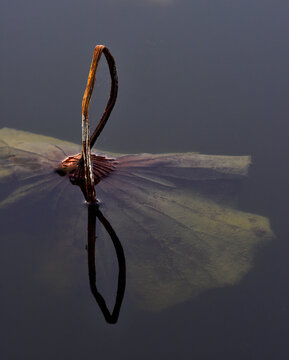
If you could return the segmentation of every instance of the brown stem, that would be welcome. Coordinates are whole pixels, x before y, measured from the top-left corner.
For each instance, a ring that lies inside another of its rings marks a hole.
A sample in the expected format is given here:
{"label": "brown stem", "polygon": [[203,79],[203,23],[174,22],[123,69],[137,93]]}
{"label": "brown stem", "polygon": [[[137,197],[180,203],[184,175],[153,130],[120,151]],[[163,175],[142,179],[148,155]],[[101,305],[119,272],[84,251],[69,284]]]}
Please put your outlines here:
{"label": "brown stem", "polygon": [[105,55],[109,68],[111,79],[111,84],[110,95],[105,109],[101,118],[90,139],[90,148],[92,148],[96,140],[100,134],[104,127],[115,104],[117,96],[118,90],[118,80],[116,66],[115,61],[108,48],[102,45],[97,45],[95,48],[91,65],[86,88],[83,98],[82,105],[82,114],[84,118],[88,118],[89,106],[95,82],[95,78],[98,65],[102,53]]}
{"label": "brown stem", "polygon": [[88,118],[83,117],[82,120],[82,159],[81,159],[84,170],[84,195],[86,200],[89,204],[93,204],[97,202],[96,197],[94,185],[94,177],[92,169],[92,164],[90,147],[90,143],[89,134],[90,134],[89,127],[89,123]]}
{"label": "brown stem", "polygon": [[[102,45],[97,45],[95,48],[88,78],[87,84],[82,103],[82,155],[85,179],[85,198],[88,203],[96,203],[96,198],[95,193],[90,150],[103,129],[108,119],[116,101],[118,88],[118,81],[115,62],[114,59],[108,49]],[[109,66],[111,81],[111,87],[109,99],[101,119],[91,137],[90,138],[89,119],[89,114],[88,116],[90,102],[94,87],[97,68],[102,53],[104,53]]]}

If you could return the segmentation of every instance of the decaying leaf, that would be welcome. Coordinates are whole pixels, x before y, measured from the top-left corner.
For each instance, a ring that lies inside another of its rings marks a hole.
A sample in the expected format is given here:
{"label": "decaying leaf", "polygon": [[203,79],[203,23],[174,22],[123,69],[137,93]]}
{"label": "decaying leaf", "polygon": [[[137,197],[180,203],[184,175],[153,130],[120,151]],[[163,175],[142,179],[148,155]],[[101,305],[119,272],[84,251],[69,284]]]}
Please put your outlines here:
{"label": "decaying leaf", "polygon": [[[53,138],[17,130],[4,128],[0,130],[0,176],[1,186],[0,209],[36,194],[33,198],[39,200],[51,193],[50,198],[57,197],[62,183],[78,185],[89,205],[99,207],[88,213],[88,230],[89,269],[91,289],[107,320],[113,322],[117,321],[125,286],[125,263],[121,241],[125,250],[129,291],[144,309],[159,310],[190,299],[208,289],[236,284],[251,268],[256,247],[273,237],[268,220],[263,217],[238,210],[236,201],[240,182],[247,174],[250,156],[215,156],[192,153],[166,154],[145,154],[125,155],[96,152],[91,154],[91,149],[104,127],[116,101],[118,84],[115,62],[109,50],[101,44],[95,48],[82,104],[82,148],[74,144]],[[103,255],[97,250],[94,258],[96,217],[100,221],[110,236],[116,250],[119,266],[119,283],[115,306],[111,315],[105,304],[104,299],[97,290],[95,278],[100,271]],[[64,263],[73,264],[72,257],[76,259],[80,252],[68,252],[67,240],[70,245],[79,234],[70,210],[74,197],[68,195],[70,204],[61,218],[58,234],[59,242],[49,253],[53,255],[53,266],[49,266],[49,260],[42,261],[47,274],[63,288],[69,281],[59,281],[64,277],[74,273],[60,270]],[[111,79],[111,88],[107,106],[97,127],[90,137],[88,111],[95,81],[95,76],[101,53],[107,58]],[[77,217],[79,224],[83,218]]]}
{"label": "decaying leaf", "polygon": [[[232,198],[237,197],[239,181],[246,176],[250,160],[248,156],[213,156],[194,153],[174,154],[152,154],[118,155],[96,151],[98,155],[113,158],[116,165],[114,170],[100,180],[96,186],[96,194],[100,202],[100,209],[112,225],[124,247],[127,261],[127,281],[133,294],[144,309],[159,310],[187,300],[208,289],[236,284],[251,268],[256,247],[273,237],[268,220],[261,216],[240,211],[233,206]],[[0,129],[1,158],[0,178],[3,183],[14,184],[14,190],[1,200],[0,209],[38,191],[40,196],[61,182],[69,182],[69,177],[60,175],[55,171],[66,156],[80,153],[80,149],[77,145],[49,137],[11,129]]]}

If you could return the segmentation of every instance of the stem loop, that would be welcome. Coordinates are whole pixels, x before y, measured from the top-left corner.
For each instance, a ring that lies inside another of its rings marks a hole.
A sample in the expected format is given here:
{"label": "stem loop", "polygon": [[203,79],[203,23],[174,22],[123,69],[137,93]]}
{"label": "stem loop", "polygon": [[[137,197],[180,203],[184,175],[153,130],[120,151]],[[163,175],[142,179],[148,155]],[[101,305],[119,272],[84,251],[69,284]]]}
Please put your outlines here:
{"label": "stem loop", "polygon": [[[91,149],[95,143],[96,140],[102,131],[108,119],[116,101],[118,89],[118,80],[115,62],[113,57],[107,47],[98,44],[95,48],[91,65],[88,77],[87,85],[84,94],[82,102],[82,156],[84,168],[85,182],[85,195],[87,203],[93,203],[97,202],[95,194],[94,183],[91,160]],[[104,53],[109,67],[111,79],[111,84],[110,95],[105,109],[101,118],[91,137],[90,133],[89,114],[88,116],[90,102],[93,92],[98,64],[102,53]]]}

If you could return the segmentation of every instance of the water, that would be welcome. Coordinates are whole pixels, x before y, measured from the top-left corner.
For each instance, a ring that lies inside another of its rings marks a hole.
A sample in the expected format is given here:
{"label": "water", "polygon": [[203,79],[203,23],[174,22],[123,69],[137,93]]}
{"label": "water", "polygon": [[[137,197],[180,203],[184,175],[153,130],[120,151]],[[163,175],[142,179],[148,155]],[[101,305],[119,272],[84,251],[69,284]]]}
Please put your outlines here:
{"label": "water", "polygon": [[[107,44],[116,60],[119,74],[120,91],[116,106],[97,147],[116,152],[166,152],[195,151],[208,154],[252,155],[253,161],[248,178],[243,185],[239,208],[268,217],[276,238],[257,252],[253,268],[236,286],[211,290],[194,299],[159,312],[142,311],[129,297],[125,298],[117,325],[107,325],[89,291],[85,255],[86,230],[85,219],[74,242],[74,254],[68,251],[72,237],[70,231],[63,236],[64,242],[57,248],[61,214],[68,211],[66,222],[76,213],[86,217],[78,190],[67,190],[75,208],[67,207],[61,195],[53,213],[49,209],[49,198],[36,205],[30,200],[10,209],[1,220],[1,359],[87,358],[95,355],[102,359],[121,358],[156,359],[160,357],[188,359],[232,359],[288,359],[287,345],[289,312],[287,279],[289,274],[288,258],[288,130],[287,115],[288,73],[287,20],[288,4],[284,1],[223,1],[219,2],[201,1],[124,1],[95,2],[88,0],[79,4],[66,1],[45,3],[12,1],[1,3],[1,116],[0,125],[56,137],[80,143],[80,123],[81,101],[93,49],[96,44]],[[95,123],[102,110],[108,92],[108,74],[104,62],[99,70],[91,114]],[[47,282],[40,276],[39,271],[43,263],[47,264]],[[67,189],[61,186],[61,194],[66,194]]]}

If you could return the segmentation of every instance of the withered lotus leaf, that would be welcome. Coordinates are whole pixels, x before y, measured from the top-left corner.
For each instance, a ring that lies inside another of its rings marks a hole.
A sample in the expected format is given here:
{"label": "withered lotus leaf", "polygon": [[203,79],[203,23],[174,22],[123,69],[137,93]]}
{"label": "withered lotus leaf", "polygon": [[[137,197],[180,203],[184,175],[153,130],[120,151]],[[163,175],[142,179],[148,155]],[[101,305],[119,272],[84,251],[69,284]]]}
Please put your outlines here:
{"label": "withered lotus leaf", "polygon": [[[127,261],[127,281],[130,285],[131,292],[143,308],[150,310],[159,310],[193,298],[205,290],[235,284],[249,271],[253,263],[255,248],[273,237],[268,218],[238,210],[236,201],[240,182],[247,174],[250,156],[220,156],[202,155],[197,153],[120,155],[94,150],[92,158],[93,165],[103,161],[103,168],[94,171],[96,195],[100,202],[100,209],[113,226],[124,247]],[[4,208],[32,194],[38,193],[38,199],[61,182],[74,182],[71,172],[61,173],[59,166],[64,159],[80,153],[81,149],[78,145],[50,137],[12,129],[4,128],[0,130],[0,180],[5,189],[5,184],[14,184],[14,189],[0,200],[0,208]],[[74,160],[69,159],[69,167]]]}

